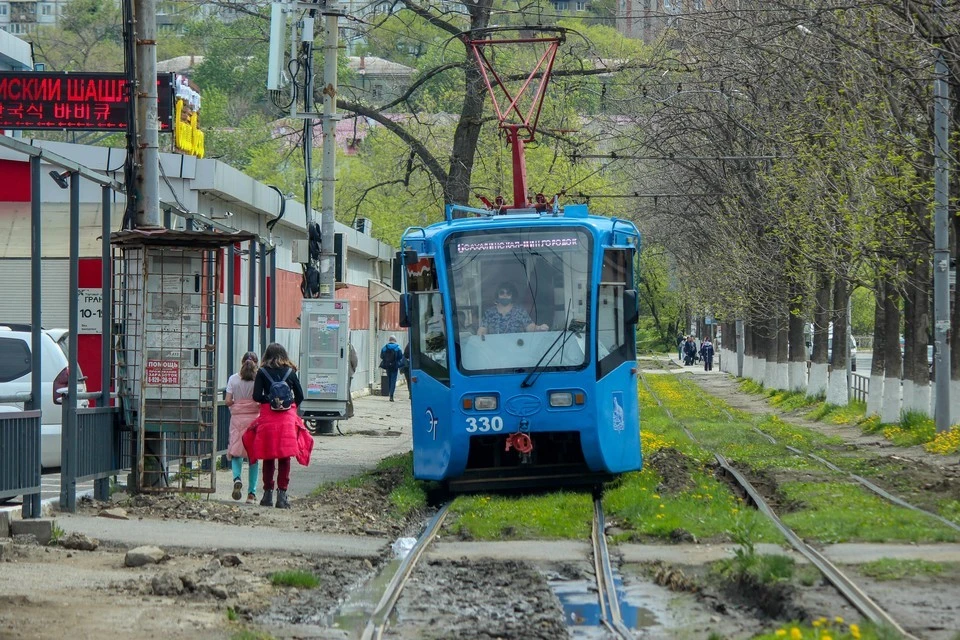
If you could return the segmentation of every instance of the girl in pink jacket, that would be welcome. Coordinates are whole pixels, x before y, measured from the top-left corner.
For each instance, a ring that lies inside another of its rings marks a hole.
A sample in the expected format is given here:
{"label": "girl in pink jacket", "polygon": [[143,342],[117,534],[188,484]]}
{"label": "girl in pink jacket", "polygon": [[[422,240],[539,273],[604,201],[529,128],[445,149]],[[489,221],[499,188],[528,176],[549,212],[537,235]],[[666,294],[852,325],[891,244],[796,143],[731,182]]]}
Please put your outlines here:
{"label": "girl in pink jacket", "polygon": [[[241,477],[243,462],[248,456],[243,444],[242,437],[259,413],[260,406],[253,398],[254,381],[258,370],[258,355],[253,352],[246,352],[242,358],[240,371],[230,376],[227,382],[225,403],[230,409],[231,415],[229,444],[226,457],[231,461],[234,483],[232,496],[235,501],[242,497],[242,485]],[[259,472],[259,464],[255,461],[248,461],[248,481],[249,491],[246,502],[252,505],[256,500],[256,489]]]}

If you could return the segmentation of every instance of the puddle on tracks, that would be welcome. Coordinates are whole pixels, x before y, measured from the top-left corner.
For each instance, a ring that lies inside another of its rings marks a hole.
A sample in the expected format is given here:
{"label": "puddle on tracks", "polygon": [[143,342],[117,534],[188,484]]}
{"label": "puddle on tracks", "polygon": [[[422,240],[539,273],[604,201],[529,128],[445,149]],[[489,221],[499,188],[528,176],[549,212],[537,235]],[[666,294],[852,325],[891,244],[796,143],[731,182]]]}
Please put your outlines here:
{"label": "puddle on tracks", "polygon": [[370,617],[385,592],[391,580],[401,564],[402,559],[393,559],[378,569],[375,576],[358,588],[351,590],[346,600],[329,622],[331,627],[345,631],[352,637],[360,637],[365,628]]}
{"label": "puddle on tracks", "polygon": [[[678,595],[643,579],[632,580],[625,586],[621,574],[614,569],[614,578],[621,616],[625,625],[632,630],[663,633],[682,624],[681,619],[687,606],[678,603]],[[572,637],[577,640],[589,640],[609,637],[609,631],[601,624],[601,613],[596,584],[589,580],[563,580],[550,576],[548,581],[551,588],[558,597],[563,608],[565,621]]]}

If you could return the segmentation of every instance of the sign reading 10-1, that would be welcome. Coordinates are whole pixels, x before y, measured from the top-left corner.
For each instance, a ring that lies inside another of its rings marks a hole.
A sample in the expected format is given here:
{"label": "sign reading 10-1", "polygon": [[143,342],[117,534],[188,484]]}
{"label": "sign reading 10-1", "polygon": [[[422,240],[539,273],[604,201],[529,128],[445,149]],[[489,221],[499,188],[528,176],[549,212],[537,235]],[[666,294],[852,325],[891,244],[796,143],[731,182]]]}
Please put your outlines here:
{"label": "sign reading 10-1", "polygon": [[78,293],[79,303],[78,307],[79,323],[79,327],[78,334],[102,334],[102,288],[79,288]]}

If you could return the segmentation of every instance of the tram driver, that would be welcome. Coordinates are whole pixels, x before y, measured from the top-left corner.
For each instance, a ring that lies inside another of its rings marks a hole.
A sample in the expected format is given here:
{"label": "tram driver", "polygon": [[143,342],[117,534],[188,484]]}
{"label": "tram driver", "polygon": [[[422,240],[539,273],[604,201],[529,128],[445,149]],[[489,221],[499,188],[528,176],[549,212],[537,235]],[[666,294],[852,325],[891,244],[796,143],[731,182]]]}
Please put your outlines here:
{"label": "tram driver", "polygon": [[496,302],[494,306],[487,309],[483,315],[477,335],[484,336],[488,334],[517,333],[528,331],[545,331],[549,329],[548,324],[535,324],[526,310],[519,306],[514,305],[514,301],[517,297],[516,289],[512,283],[505,282],[498,285]]}

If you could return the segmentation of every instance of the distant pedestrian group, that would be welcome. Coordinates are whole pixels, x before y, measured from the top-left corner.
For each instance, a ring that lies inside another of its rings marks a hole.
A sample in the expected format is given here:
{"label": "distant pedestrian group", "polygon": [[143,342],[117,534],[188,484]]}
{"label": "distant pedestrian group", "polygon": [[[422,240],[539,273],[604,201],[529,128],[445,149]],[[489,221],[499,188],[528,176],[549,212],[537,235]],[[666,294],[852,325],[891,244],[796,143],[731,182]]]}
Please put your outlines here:
{"label": "distant pedestrian group", "polygon": [[677,344],[678,354],[678,358],[683,362],[684,366],[691,366],[699,362],[703,363],[705,371],[712,371],[715,352],[714,346],[708,336],[703,338],[698,346],[695,336],[685,336],[678,334]]}
{"label": "distant pedestrian group", "polygon": [[263,495],[260,506],[274,506],[274,490],[276,489],[276,508],[289,509],[288,491],[292,457],[305,466],[309,464],[314,442],[297,411],[304,398],[296,367],[281,344],[273,343],[267,347],[259,362],[256,353],[248,352],[242,357],[240,371],[229,377],[225,402],[231,411],[230,438],[227,455],[230,460],[234,479],[232,498],[239,501],[242,496],[242,465],[245,458],[249,462],[247,503],[255,503],[260,460],[263,460]]}

